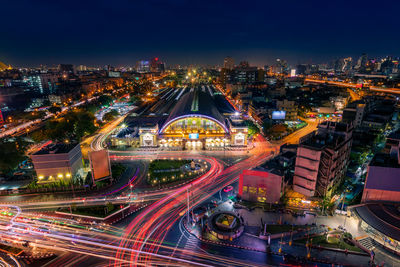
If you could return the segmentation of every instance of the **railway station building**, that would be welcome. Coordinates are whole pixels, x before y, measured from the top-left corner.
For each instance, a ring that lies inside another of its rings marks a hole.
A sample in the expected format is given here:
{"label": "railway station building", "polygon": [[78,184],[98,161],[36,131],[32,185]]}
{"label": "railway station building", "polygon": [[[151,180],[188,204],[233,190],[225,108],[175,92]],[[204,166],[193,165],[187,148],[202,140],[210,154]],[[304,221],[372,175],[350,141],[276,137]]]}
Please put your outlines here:
{"label": "railway station building", "polygon": [[195,88],[188,88],[170,89],[160,94],[154,104],[144,107],[127,117],[124,123],[125,128],[118,131],[115,135],[111,137],[111,145],[116,146],[120,145],[145,148],[158,148],[176,150],[227,149],[231,147],[239,147],[246,148],[248,144],[247,139],[248,133],[248,129],[246,124],[239,114],[224,96],[212,86],[199,86]]}

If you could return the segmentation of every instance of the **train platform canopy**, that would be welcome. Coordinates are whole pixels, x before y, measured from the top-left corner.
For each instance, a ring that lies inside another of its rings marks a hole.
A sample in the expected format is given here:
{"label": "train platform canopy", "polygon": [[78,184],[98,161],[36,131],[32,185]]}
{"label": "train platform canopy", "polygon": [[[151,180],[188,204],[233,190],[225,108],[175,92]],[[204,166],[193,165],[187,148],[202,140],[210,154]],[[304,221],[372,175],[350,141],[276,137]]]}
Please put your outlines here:
{"label": "train platform canopy", "polygon": [[371,227],[383,234],[400,242],[400,205],[398,204],[372,203],[364,204],[353,207],[352,208],[363,221]]}

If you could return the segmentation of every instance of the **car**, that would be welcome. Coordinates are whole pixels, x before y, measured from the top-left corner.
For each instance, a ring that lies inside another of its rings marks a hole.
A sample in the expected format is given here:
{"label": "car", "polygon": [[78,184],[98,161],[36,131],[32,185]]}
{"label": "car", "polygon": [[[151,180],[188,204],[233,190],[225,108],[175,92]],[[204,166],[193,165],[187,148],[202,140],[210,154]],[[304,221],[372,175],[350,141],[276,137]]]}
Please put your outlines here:
{"label": "car", "polygon": [[230,185],[226,187],[222,190],[226,193],[229,192],[233,190],[233,186],[230,186]]}

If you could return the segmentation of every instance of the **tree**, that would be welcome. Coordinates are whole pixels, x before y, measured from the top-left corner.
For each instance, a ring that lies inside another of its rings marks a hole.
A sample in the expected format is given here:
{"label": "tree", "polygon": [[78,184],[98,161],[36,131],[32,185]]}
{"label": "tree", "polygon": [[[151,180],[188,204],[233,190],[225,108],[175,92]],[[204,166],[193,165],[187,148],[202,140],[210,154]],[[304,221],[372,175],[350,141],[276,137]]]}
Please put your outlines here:
{"label": "tree", "polygon": [[30,137],[33,139],[34,142],[38,143],[43,141],[46,140],[47,137],[43,130],[39,130],[32,132],[32,133]]}
{"label": "tree", "polygon": [[83,136],[92,134],[98,129],[94,124],[95,118],[93,114],[87,111],[83,110],[77,110],[79,111],[74,111],[67,114],[61,118],[51,120],[46,123],[45,131],[43,133],[46,138],[45,139],[57,140],[62,141],[66,139],[74,139],[80,141]]}
{"label": "tree", "polygon": [[107,95],[101,95],[97,100],[99,104],[103,106],[105,105],[109,105],[111,104],[113,100],[112,100],[111,96]]}
{"label": "tree", "polygon": [[56,106],[52,106],[47,110],[51,113],[56,114],[62,111],[62,109],[60,107]]}
{"label": "tree", "polygon": [[22,140],[18,139],[13,142],[6,142],[4,141],[0,142],[0,173],[7,173],[16,168],[20,162],[22,162],[25,158],[24,153],[25,145]]}
{"label": "tree", "polygon": [[246,121],[246,122],[248,129],[248,134],[250,137],[253,136],[258,135],[256,134],[260,133],[260,129],[255,125],[253,121],[250,120]]}
{"label": "tree", "polygon": [[106,121],[110,121],[114,120],[118,115],[119,117],[119,112],[116,110],[111,110],[111,111],[105,114],[104,113],[103,120]]}
{"label": "tree", "polygon": [[138,101],[139,101],[140,98],[137,96],[135,92],[131,92],[129,95],[129,102],[134,104],[135,103]]}
{"label": "tree", "polygon": [[265,135],[269,134],[272,127],[274,125],[272,120],[267,120],[265,121],[264,121],[262,125],[263,131]]}
{"label": "tree", "polygon": [[106,207],[108,213],[109,213],[114,210],[114,204],[110,202],[107,202]]}

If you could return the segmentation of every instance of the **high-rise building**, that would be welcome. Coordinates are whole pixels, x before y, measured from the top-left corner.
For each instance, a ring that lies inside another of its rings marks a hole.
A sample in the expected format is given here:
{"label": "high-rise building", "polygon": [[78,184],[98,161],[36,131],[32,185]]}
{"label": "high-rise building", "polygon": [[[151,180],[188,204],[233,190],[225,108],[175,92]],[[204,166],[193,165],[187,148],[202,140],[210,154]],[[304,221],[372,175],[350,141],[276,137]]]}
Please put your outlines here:
{"label": "high-rise building", "polygon": [[344,63],[342,69],[343,72],[350,70],[352,66],[352,58],[350,57],[346,58],[343,59]]}
{"label": "high-rise building", "polygon": [[142,60],[137,62],[136,67],[137,72],[144,73],[150,72],[150,64],[148,60]]}
{"label": "high-rise building", "polygon": [[83,65],[79,65],[77,68],[77,71],[84,72],[82,71],[87,71],[87,66]]}
{"label": "high-rise building", "polygon": [[277,59],[275,63],[272,67],[272,72],[278,74],[280,74],[287,73],[288,69],[288,65],[286,61],[285,60]]}
{"label": "high-rise building", "polygon": [[366,65],[368,60],[368,57],[366,53],[363,53],[358,60],[356,65],[355,68],[361,70],[359,69],[363,69]]}
{"label": "high-rise building", "polygon": [[353,123],[354,127],[360,127],[362,123],[364,117],[366,113],[366,105],[364,101],[360,100],[361,101],[357,101],[350,103],[345,109],[344,107],[342,121],[346,123]]}
{"label": "high-rise building", "polygon": [[343,58],[336,60],[334,66],[334,70],[337,72],[345,72],[350,70],[352,66],[352,58],[350,57],[346,58]]}
{"label": "high-rise building", "polygon": [[290,101],[286,99],[285,99],[281,101],[279,99],[276,103],[277,109],[279,111],[284,111],[285,113],[285,120],[288,121],[297,121],[298,117],[297,118],[298,112],[297,106],[295,101]]}
{"label": "high-rise building", "polygon": [[62,73],[68,74],[70,73],[74,73],[74,66],[71,64],[59,64],[58,67],[58,71]]}
{"label": "high-rise building", "polygon": [[164,63],[157,57],[155,57],[151,59],[150,64],[150,71],[153,72],[164,72],[165,70],[165,63]]}
{"label": "high-rise building", "polygon": [[231,57],[226,57],[224,60],[224,68],[227,69],[232,70],[234,67],[234,59]]}
{"label": "high-rise building", "polygon": [[53,94],[57,92],[58,84],[60,77],[60,75],[56,73],[41,73],[39,74],[34,74],[27,76],[25,76],[23,80],[27,87],[34,92],[38,94],[45,95]]}
{"label": "high-rise building", "polygon": [[297,153],[293,183],[293,190],[309,197],[317,196],[322,197],[329,196],[335,187],[344,176],[347,168],[352,142],[352,134],[353,128],[352,124],[341,123],[330,121],[325,121],[319,125],[317,130],[308,135],[304,136],[300,141],[299,147]]}

